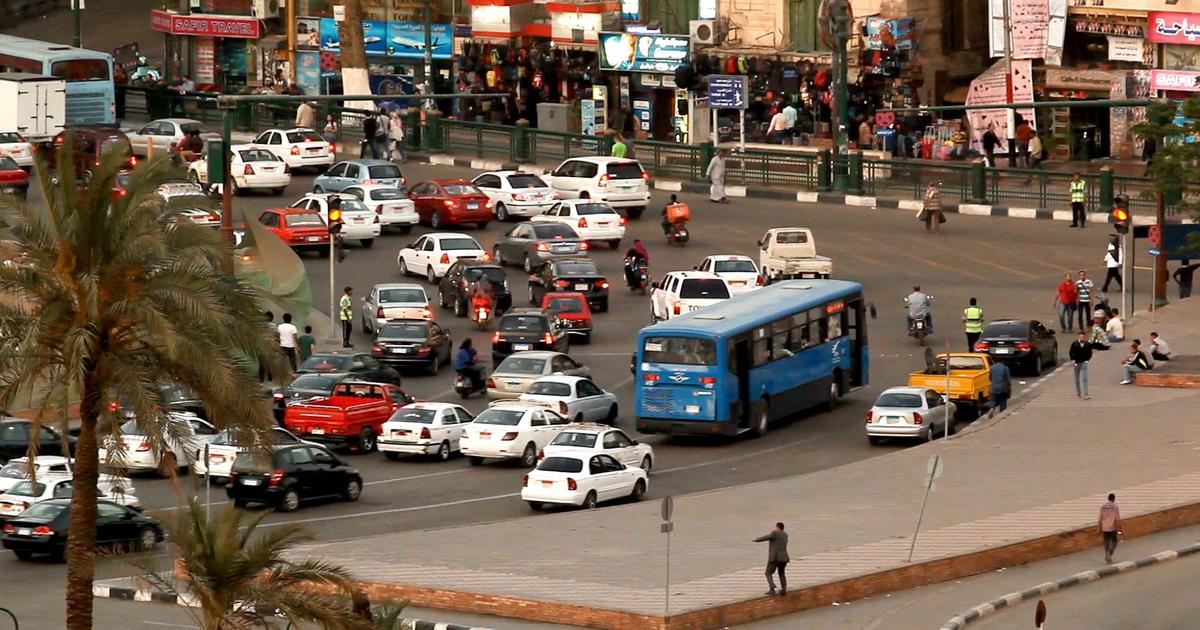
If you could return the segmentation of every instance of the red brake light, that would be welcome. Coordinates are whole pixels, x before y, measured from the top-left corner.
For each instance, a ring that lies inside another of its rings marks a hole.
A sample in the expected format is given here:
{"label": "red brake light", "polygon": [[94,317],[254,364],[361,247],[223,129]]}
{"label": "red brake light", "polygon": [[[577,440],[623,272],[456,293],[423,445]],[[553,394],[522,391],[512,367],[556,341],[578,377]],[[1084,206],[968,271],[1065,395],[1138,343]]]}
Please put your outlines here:
{"label": "red brake light", "polygon": [[[384,354],[384,348],[378,345],[373,345],[371,351],[372,355],[380,356]],[[282,396],[279,397],[282,398]]]}
{"label": "red brake light", "polygon": [[644,374],[642,378],[646,381],[654,382],[660,380],[660,376],[656,374]]}
{"label": "red brake light", "polygon": [[553,342],[553,338],[551,334],[546,332],[543,336],[543,342],[547,344],[552,344]]}
{"label": "red brake light", "polygon": [[493,378],[488,377],[487,382],[487,387],[492,389],[496,389],[496,384]]}
{"label": "red brake light", "polygon": [[378,307],[376,315],[377,318],[384,318],[385,316],[383,307],[381,306],[382,307]]}
{"label": "red brake light", "polygon": [[431,347],[427,345],[419,345],[416,349],[417,353],[426,353],[430,351]]}
{"label": "red brake light", "polygon": [[549,252],[550,248],[547,243],[542,242],[536,243],[536,250],[540,252]]}
{"label": "red brake light", "polygon": [[716,382],[715,377],[706,376],[700,378],[699,381],[703,384],[715,384]]}
{"label": "red brake light", "polygon": [[574,491],[577,490],[577,485],[576,481],[572,478],[568,478],[567,481],[568,490]]}
{"label": "red brake light", "polygon": [[50,527],[45,525],[41,525],[32,529],[31,533],[35,536],[49,536],[53,535],[53,531]]}
{"label": "red brake light", "polygon": [[526,487],[528,486],[529,476],[528,474],[527,474],[523,476],[522,486]]}
{"label": "red brake light", "polygon": [[602,289],[608,289],[610,285],[607,281],[599,281],[598,286]]}
{"label": "red brake light", "polygon": [[449,208],[453,208],[457,203],[453,200],[448,199],[443,201],[444,205]]}
{"label": "red brake light", "polygon": [[118,409],[118,402],[114,400],[115,401],[110,401],[108,405],[108,410],[115,413]]}
{"label": "red brake light", "polygon": [[582,217],[581,217],[578,222],[577,226],[580,228],[587,228],[588,224],[586,218]]}
{"label": "red brake light", "polygon": [[676,316],[677,315],[681,314],[681,302],[677,301],[675,301],[673,305],[673,312]]}
{"label": "red brake light", "polygon": [[364,179],[362,183],[365,185],[370,185],[375,183],[372,179],[368,178],[369,179]]}
{"label": "red brake light", "polygon": [[539,449],[537,456],[537,458],[539,461],[544,459],[545,457],[544,449]]}
{"label": "red brake light", "polygon": [[130,156],[130,157],[129,161],[131,166],[136,166],[138,163],[138,158],[135,156]]}
{"label": "red brake light", "polygon": [[570,282],[565,280],[557,280],[555,283],[556,286],[561,287],[568,287],[570,284]]}
{"label": "red brake light", "polygon": [[423,427],[420,434],[420,439],[431,439],[431,433],[428,427]]}
{"label": "red brake light", "polygon": [[253,168],[250,164],[246,164],[244,167],[244,175],[250,175],[254,174]]}
{"label": "red brake light", "polygon": [[763,286],[764,284],[764,280],[763,275],[759,274],[756,279],[756,286]]}
{"label": "red brake light", "polygon": [[600,185],[606,185],[610,178],[608,174],[606,173],[599,178],[599,181]]}
{"label": "red brake light", "polygon": [[585,251],[589,249],[589,244],[585,241],[581,241],[579,244],[579,248],[577,248],[581,251]]}
{"label": "red brake light", "polygon": [[292,146],[290,150],[291,155],[296,156],[300,155],[300,151],[298,146]]}
{"label": "red brake light", "polygon": [[440,259],[440,263],[443,264],[448,264],[451,262],[447,253],[443,253]]}
{"label": "red brake light", "polygon": [[500,441],[511,441],[515,440],[518,436],[518,432],[506,432]]}
{"label": "red brake light", "polygon": [[914,411],[913,415],[913,419],[915,424],[919,425],[923,423],[923,418],[920,413]]}
{"label": "red brake light", "polygon": [[492,337],[492,343],[494,344],[499,342],[500,340],[500,334],[499,332],[495,332]]}
{"label": "red brake light", "polygon": [[6,523],[3,530],[7,534],[15,533],[16,529],[15,525],[10,523]]}
{"label": "red brake light", "polygon": [[1016,348],[1023,351],[1032,350],[1033,347],[1031,343],[1027,342],[1019,342],[1016,344]]}
{"label": "red brake light", "polygon": [[869,424],[872,422],[873,416],[873,411],[869,410],[866,412],[865,419],[866,423]]}
{"label": "red brake light", "polygon": [[642,175],[642,176],[644,180],[648,180],[652,177],[651,176],[648,172],[644,171],[643,170]]}
{"label": "red brake light", "polygon": [[623,216],[622,216],[620,217],[619,218],[619,224],[623,226],[627,224],[627,218]]}
{"label": "red brake light", "polygon": [[985,341],[977,341],[974,346],[974,350],[977,352],[987,352],[989,348],[989,343]]}
{"label": "red brake light", "polygon": [[137,447],[135,450],[137,452],[146,452],[151,449],[151,445],[148,440],[143,440]]}
{"label": "red brake light", "polygon": [[277,486],[281,483],[286,471],[282,469],[278,468],[273,470],[269,478],[269,485],[273,487]]}

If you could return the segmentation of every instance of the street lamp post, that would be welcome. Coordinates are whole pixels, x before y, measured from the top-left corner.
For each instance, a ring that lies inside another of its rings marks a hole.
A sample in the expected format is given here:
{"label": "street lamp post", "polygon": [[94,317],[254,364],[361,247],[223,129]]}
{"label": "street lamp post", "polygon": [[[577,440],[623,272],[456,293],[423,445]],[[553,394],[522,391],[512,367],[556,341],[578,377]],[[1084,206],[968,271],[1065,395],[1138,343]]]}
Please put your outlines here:
{"label": "street lamp post", "polygon": [[823,43],[832,50],[834,71],[834,89],[831,122],[831,130],[835,155],[841,160],[834,168],[834,190],[846,191],[849,185],[848,172],[849,143],[848,94],[848,58],[847,45],[850,37],[853,20],[852,11],[849,0],[823,0],[819,10],[820,17],[819,22],[820,32]]}
{"label": "street lamp post", "polygon": [[82,47],[81,36],[81,12],[85,7],[85,0],[72,0],[73,43],[72,45],[77,48]]}
{"label": "street lamp post", "polygon": [[422,92],[427,95],[431,95],[435,93],[433,77],[432,42],[432,19],[431,0],[422,0],[422,4],[424,40],[424,52],[423,56],[424,64],[425,88]]}

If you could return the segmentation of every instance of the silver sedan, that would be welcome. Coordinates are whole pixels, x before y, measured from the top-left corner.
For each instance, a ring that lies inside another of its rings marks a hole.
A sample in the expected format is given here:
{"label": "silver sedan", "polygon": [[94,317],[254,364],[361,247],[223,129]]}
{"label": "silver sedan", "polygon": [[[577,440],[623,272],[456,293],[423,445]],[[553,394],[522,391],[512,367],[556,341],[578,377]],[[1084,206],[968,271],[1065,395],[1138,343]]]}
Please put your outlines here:
{"label": "silver sedan", "polygon": [[579,238],[578,234],[569,226],[556,223],[539,223],[525,222],[513,227],[499,239],[493,249],[493,257],[498,264],[520,264],[527,273],[532,273],[542,262],[559,258],[569,258],[584,255],[588,249],[588,244]]}

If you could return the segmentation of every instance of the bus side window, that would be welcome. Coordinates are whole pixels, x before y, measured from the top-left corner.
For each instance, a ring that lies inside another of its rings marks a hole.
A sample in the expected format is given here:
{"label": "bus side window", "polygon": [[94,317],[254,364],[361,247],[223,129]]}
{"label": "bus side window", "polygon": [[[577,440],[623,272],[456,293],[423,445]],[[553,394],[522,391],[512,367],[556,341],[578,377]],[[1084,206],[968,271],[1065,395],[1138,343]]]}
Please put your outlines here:
{"label": "bus side window", "polygon": [[828,334],[827,338],[832,339],[837,338],[842,336],[844,327],[843,323],[843,319],[845,316],[845,310],[834,314],[827,318]]}
{"label": "bus side window", "polygon": [[771,323],[772,337],[771,356],[772,360],[776,360],[788,357],[789,347],[789,341],[790,323],[789,318],[784,318]]}
{"label": "bus side window", "polygon": [[756,339],[753,343],[753,366],[756,367],[764,365],[770,361],[769,338]]}
{"label": "bus side window", "polygon": [[737,349],[738,338],[732,338],[727,343],[727,364],[729,372],[735,375],[739,373],[739,367]]}

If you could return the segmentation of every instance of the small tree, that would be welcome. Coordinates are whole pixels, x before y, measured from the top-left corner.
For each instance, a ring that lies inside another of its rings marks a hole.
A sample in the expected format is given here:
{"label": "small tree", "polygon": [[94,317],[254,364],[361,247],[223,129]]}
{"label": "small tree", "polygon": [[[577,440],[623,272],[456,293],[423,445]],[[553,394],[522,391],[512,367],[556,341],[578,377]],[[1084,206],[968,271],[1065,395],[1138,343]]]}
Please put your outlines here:
{"label": "small tree", "polygon": [[1172,102],[1160,101],[1152,102],[1147,108],[1147,120],[1133,127],[1133,133],[1148,143],[1152,143],[1155,149],[1148,167],[1148,174],[1151,180],[1151,188],[1143,193],[1150,198],[1161,193],[1167,202],[1196,219],[1200,219],[1200,178],[1194,173],[1200,164],[1200,96],[1190,98],[1179,105]]}

